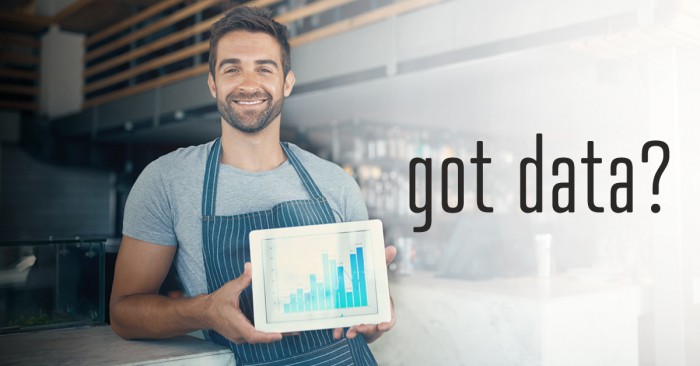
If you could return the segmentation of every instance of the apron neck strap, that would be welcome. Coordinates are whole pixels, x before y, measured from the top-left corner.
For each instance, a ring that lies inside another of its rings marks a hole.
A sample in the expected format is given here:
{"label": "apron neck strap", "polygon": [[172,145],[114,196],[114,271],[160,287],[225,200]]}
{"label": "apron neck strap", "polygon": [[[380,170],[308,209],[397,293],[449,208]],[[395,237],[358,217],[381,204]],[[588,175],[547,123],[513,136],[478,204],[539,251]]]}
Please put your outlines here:
{"label": "apron neck strap", "polygon": [[[219,171],[221,152],[221,139],[217,138],[214,142],[208,154],[204,178],[202,205],[202,216],[214,216],[215,212],[216,193]],[[280,143],[290,163],[300,178],[305,188],[312,198],[317,199],[323,198],[322,193],[308,172],[293,152],[292,152],[287,143]]]}
{"label": "apron neck strap", "polygon": [[202,216],[213,216],[215,211],[216,193],[216,187],[218,178],[221,150],[221,143],[220,138],[217,138],[209,151],[206,166],[204,180],[202,202]]}
{"label": "apron neck strap", "polygon": [[282,142],[281,145],[291,164],[297,173],[305,187],[308,192],[312,198],[317,199],[324,198],[320,190],[311,176],[297,157],[291,150],[286,142]]}

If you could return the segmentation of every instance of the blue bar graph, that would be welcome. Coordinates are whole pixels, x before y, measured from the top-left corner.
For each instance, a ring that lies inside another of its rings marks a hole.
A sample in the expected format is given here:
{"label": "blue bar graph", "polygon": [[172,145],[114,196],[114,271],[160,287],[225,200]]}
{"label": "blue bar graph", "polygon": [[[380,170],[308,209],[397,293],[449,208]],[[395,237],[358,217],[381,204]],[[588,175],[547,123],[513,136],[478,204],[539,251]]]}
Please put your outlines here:
{"label": "blue bar graph", "polygon": [[290,298],[289,308],[285,306],[285,312],[297,312],[296,298],[295,295],[291,295]]}
{"label": "blue bar graph", "polygon": [[[298,287],[295,292],[289,294],[289,302],[282,305],[284,313],[304,312],[324,310],[349,308],[367,306],[367,290],[365,272],[363,247],[357,246],[354,251],[350,252],[348,257],[340,261],[336,259],[330,259],[328,253],[322,253],[321,258],[323,271],[320,281],[317,273],[309,273],[308,278],[308,291]],[[346,271],[350,268],[350,274]]]}
{"label": "blue bar graph", "polygon": [[[357,262],[357,254],[350,254],[351,269],[352,275],[352,283],[353,289],[360,289],[359,282],[359,276]],[[360,291],[353,291],[352,295],[352,300],[353,304],[357,305],[361,305],[360,298]]]}
{"label": "blue bar graph", "polygon": [[312,274],[308,277],[310,277],[310,294],[311,306],[311,310],[318,310],[319,306],[318,305],[317,292],[316,279],[316,275]]}
{"label": "blue bar graph", "polygon": [[297,307],[297,311],[303,311],[305,310],[305,306],[303,290],[302,289],[298,289],[297,291],[296,298]]}
{"label": "blue bar graph", "polygon": [[356,249],[357,255],[358,268],[359,280],[360,300],[361,306],[368,306],[367,293],[365,274],[364,261],[363,249],[360,247]]}

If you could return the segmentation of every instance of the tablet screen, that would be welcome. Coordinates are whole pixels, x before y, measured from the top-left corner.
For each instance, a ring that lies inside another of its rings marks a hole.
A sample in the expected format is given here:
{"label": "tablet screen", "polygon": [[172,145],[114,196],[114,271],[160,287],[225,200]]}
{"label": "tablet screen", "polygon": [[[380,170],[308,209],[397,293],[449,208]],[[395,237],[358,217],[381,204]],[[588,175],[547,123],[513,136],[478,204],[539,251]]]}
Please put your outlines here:
{"label": "tablet screen", "polygon": [[266,268],[271,268],[264,273],[264,281],[267,294],[266,299],[267,319],[269,323],[356,315],[377,314],[377,300],[375,284],[374,260],[371,248],[371,237],[368,231],[361,231],[309,236],[303,236],[263,240],[263,256]]}
{"label": "tablet screen", "polygon": [[[386,302],[388,295],[383,237],[362,223],[346,223],[283,229],[264,230],[255,235],[251,235],[251,256],[254,268],[253,284],[256,328],[283,331],[318,329],[361,324],[373,324],[386,317],[387,306],[380,306],[380,301]],[[260,306],[264,298],[264,308]]]}

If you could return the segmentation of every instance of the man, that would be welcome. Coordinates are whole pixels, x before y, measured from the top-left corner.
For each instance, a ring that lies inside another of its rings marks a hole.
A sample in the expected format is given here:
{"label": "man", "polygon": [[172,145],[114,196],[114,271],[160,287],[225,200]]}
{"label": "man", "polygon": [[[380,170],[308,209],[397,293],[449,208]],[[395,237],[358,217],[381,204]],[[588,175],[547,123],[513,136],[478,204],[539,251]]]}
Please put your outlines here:
{"label": "man", "polygon": [[[181,149],[157,159],[146,168],[133,187],[126,205],[122,243],[116,265],[110,315],[113,331],[125,338],[165,338],[204,328],[207,339],[231,347],[239,364],[328,364],[376,364],[367,344],[392,327],[394,322],[351,327],[345,334],[343,329],[311,331],[288,335],[256,331],[252,323],[251,269],[247,235],[251,230],[367,219],[367,212],[356,183],[338,167],[290,144],[281,144],[279,138],[282,104],[294,86],[295,78],[290,66],[286,28],[273,20],[268,11],[238,6],[212,26],[210,42],[210,70],[208,86],[221,114],[222,137],[207,144]],[[174,259],[188,298],[172,299],[157,295],[158,289]],[[395,248],[388,247],[387,262],[395,257]]]}

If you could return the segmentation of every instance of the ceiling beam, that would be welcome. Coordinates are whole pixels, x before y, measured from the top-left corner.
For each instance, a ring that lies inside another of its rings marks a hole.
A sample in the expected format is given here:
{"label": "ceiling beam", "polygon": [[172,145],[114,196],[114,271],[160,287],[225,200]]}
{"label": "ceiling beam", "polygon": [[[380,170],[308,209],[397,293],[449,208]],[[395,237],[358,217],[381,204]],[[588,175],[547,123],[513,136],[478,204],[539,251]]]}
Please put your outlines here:
{"label": "ceiling beam", "polygon": [[51,17],[52,23],[59,23],[63,21],[67,17],[82,9],[88,5],[94,2],[94,0],[78,0],[65,7],[57,13]]}
{"label": "ceiling beam", "polygon": [[0,12],[0,23],[4,24],[10,28],[19,32],[33,33],[38,32],[48,27],[52,24],[52,18],[48,17],[27,14],[8,12]]}

